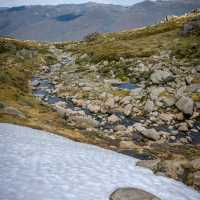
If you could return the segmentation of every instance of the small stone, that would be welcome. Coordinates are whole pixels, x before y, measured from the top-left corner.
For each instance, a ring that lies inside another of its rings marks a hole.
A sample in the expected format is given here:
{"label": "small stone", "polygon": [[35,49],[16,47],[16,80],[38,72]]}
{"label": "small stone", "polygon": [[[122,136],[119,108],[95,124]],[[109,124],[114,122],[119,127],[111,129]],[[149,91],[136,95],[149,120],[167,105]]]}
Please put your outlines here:
{"label": "small stone", "polygon": [[184,120],[184,116],[183,113],[180,113],[176,114],[175,118],[179,121],[183,121]]}
{"label": "small stone", "polygon": [[170,139],[173,141],[177,140],[176,139],[176,137],[174,136],[170,136]]}
{"label": "small stone", "polygon": [[35,80],[32,82],[32,86],[35,87],[39,86],[40,85],[40,81],[39,80]]}
{"label": "small stone", "polygon": [[121,141],[119,147],[121,149],[134,149],[139,147],[135,144],[134,143],[133,141]]}
{"label": "small stone", "polygon": [[187,144],[188,143],[188,139],[186,138],[180,138],[180,142],[184,144]]}
{"label": "small stone", "polygon": [[160,119],[161,119],[166,122],[171,122],[173,120],[174,116],[175,115],[167,113],[164,113],[160,114]]}
{"label": "small stone", "polygon": [[116,131],[126,131],[127,128],[123,125],[118,125],[113,129]]}

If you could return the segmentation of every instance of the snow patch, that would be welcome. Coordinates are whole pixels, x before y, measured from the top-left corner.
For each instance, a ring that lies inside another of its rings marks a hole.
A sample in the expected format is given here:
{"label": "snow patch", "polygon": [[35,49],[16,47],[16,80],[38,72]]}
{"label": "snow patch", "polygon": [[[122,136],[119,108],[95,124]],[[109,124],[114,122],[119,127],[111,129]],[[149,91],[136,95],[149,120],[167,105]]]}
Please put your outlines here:
{"label": "snow patch", "polygon": [[108,200],[110,194],[116,189],[120,187],[135,187],[150,192],[164,200],[196,200],[200,199],[200,193],[197,192],[181,183],[165,177],[156,176],[149,170],[135,166],[137,159],[123,155],[107,150],[91,145],[83,144],[46,132],[8,124],[0,123],[0,199],[13,200],[33,200],[37,199],[44,200]]}

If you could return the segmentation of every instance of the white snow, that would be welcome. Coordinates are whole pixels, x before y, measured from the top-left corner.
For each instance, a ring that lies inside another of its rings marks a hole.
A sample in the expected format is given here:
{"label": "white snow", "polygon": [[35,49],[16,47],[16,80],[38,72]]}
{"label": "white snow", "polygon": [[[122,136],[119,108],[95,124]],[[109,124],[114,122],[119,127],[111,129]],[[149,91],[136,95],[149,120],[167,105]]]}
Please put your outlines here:
{"label": "white snow", "polygon": [[41,131],[13,125],[0,123],[0,199],[3,200],[108,200],[109,195],[117,188],[130,186],[143,189],[156,195],[163,200],[200,200],[200,193],[197,192],[181,183],[168,178],[153,175],[152,171],[139,167],[135,167],[136,159],[94,146],[85,144],[78,143],[56,135]]}

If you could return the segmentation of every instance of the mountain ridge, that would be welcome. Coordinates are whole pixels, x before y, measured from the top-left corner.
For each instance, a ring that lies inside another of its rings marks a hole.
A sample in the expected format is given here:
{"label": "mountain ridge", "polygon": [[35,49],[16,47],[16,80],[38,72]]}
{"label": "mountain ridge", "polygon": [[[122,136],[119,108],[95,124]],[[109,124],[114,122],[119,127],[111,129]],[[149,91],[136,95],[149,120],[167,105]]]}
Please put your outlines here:
{"label": "mountain ridge", "polygon": [[18,38],[19,39],[28,39],[42,41],[53,41],[76,40],[82,39],[91,32],[113,32],[120,31],[124,29],[131,29],[150,25],[158,22],[166,16],[169,15],[181,15],[189,11],[200,7],[200,2],[194,1],[190,2],[180,1],[147,1],[149,0],[130,6],[125,7],[125,6],[106,4],[91,3],[91,2],[83,4],[66,4],[54,6],[42,6],[38,5],[34,6],[23,6],[0,10],[0,35],[4,35]]}

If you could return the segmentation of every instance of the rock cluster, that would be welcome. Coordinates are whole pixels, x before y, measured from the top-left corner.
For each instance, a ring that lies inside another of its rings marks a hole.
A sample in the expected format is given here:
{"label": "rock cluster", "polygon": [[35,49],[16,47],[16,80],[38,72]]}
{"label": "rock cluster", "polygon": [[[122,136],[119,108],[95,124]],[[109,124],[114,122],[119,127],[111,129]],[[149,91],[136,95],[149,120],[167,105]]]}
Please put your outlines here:
{"label": "rock cluster", "polygon": [[[166,51],[162,52],[149,58],[137,59],[127,59],[121,58],[120,61],[106,61],[95,64],[89,63],[87,55],[71,56],[72,55],[52,47],[51,49],[59,63],[48,66],[41,66],[40,72],[33,80],[31,85],[34,94],[44,102],[52,105],[55,110],[67,121],[68,125],[91,132],[92,134],[101,132],[103,137],[110,140],[119,142],[119,148],[126,149],[135,149],[138,145],[142,148],[151,146],[151,144],[158,144],[163,143],[180,145],[191,144],[200,144],[198,133],[200,132],[200,70],[199,66],[188,66],[187,64],[171,56],[171,51]],[[116,78],[118,71],[113,71],[105,76],[101,73],[101,69],[118,63],[126,64],[129,78],[135,81],[123,82]],[[83,66],[75,61],[81,57],[84,61]],[[198,174],[194,174],[197,181]]]}

